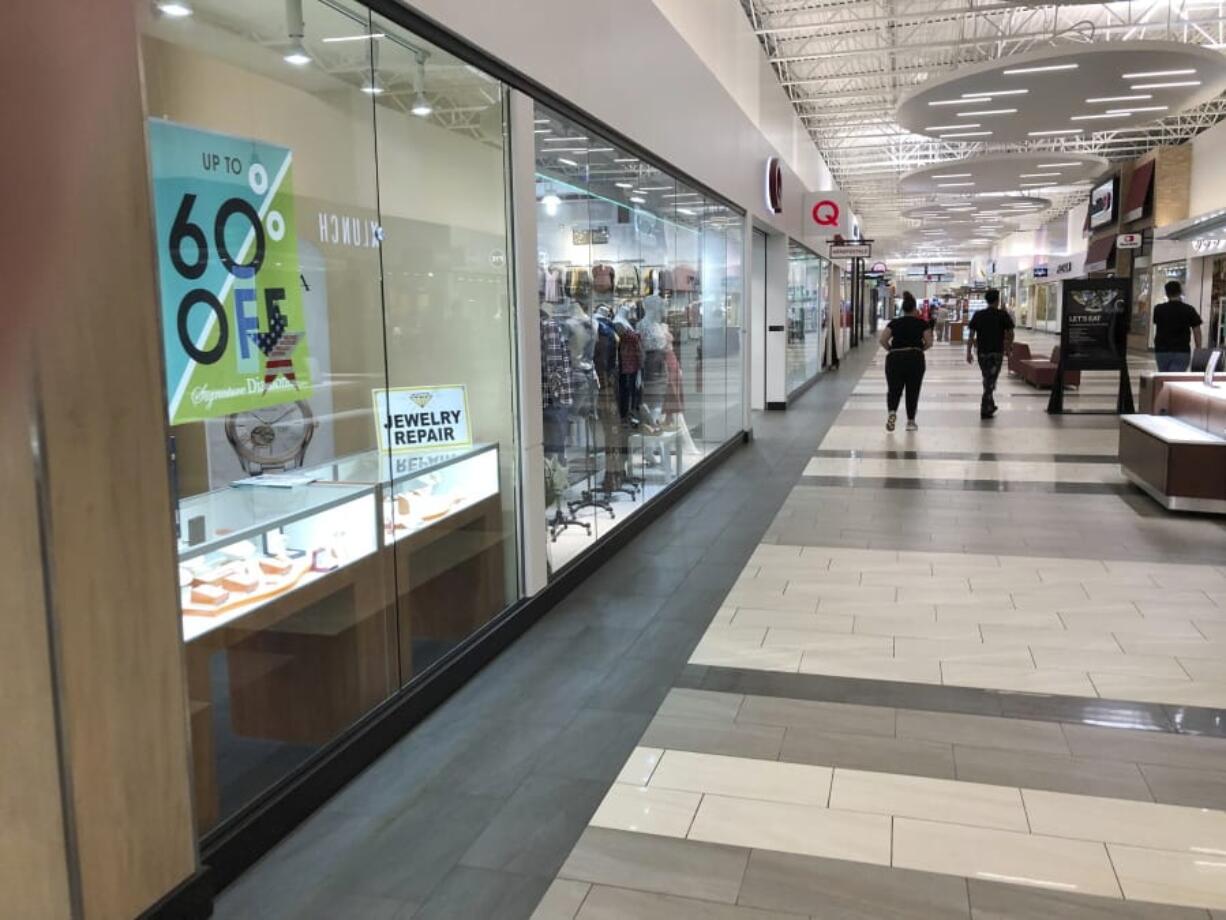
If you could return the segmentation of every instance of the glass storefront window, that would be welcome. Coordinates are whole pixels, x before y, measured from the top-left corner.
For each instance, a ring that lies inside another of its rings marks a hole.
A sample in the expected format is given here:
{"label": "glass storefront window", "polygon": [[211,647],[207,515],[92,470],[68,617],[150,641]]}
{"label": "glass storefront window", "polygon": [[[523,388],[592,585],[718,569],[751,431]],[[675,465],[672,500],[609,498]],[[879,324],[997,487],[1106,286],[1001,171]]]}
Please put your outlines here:
{"label": "glass storefront window", "polygon": [[517,469],[503,87],[477,70],[349,0],[304,0],[301,18],[281,0],[195,0],[190,18],[156,18],[139,3],[174,477],[178,502],[176,547],[188,672],[197,821],[202,832],[247,806],[361,717],[456,647],[518,597]]}
{"label": "glass storefront window", "polygon": [[[728,310],[740,307],[740,256],[731,264],[728,255],[730,225],[744,220],[739,214],[559,113],[539,104],[535,111],[537,258],[549,568],[552,573],[627,519],[740,428],[740,418],[730,424],[728,402],[742,400],[739,371],[734,385],[728,382]],[[734,305],[729,283],[737,287]]]}
{"label": "glass storefront window", "polygon": [[823,347],[829,314],[829,262],[794,241],[789,241],[787,320],[785,367],[785,387],[790,394],[817,375],[826,359]]}

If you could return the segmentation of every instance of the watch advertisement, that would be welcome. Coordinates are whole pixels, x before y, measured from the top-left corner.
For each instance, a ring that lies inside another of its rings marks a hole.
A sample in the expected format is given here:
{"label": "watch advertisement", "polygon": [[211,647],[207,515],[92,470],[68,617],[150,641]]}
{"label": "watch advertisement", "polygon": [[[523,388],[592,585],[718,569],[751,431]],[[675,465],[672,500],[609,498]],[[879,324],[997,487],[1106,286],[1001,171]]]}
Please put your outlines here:
{"label": "watch advertisement", "polygon": [[1125,367],[1131,308],[1131,282],[1127,279],[1097,279],[1093,280],[1067,280],[1063,282],[1062,362],[1066,370],[1117,370]]}
{"label": "watch advertisement", "polygon": [[291,149],[263,142],[205,131],[158,119],[148,121],[170,424],[181,424],[303,400],[311,395],[311,375],[297,243]]}

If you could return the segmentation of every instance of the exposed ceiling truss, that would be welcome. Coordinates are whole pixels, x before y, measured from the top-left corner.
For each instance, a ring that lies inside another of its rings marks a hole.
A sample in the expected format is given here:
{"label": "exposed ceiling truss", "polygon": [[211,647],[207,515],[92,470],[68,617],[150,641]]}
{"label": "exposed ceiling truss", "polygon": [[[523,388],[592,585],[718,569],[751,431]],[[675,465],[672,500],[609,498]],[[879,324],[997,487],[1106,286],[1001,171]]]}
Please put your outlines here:
{"label": "exposed ceiling truss", "polygon": [[[898,194],[897,179],[909,170],[991,149],[1073,151],[1092,153],[1114,160],[1130,160],[1157,146],[1183,143],[1226,117],[1226,97],[1140,128],[1088,134],[1079,139],[1053,139],[1008,147],[935,140],[911,134],[898,125],[893,116],[901,97],[929,79],[947,75],[963,66],[1065,44],[1143,40],[1173,40],[1226,49],[1226,0],[1139,0],[1135,2],[1034,4],[995,0],[744,0],[742,5],[780,81],[839,184],[847,192],[868,230],[879,239],[902,239],[910,229],[900,212],[929,199]],[[1080,193],[1057,194],[1045,219],[1055,218],[1085,196]]]}

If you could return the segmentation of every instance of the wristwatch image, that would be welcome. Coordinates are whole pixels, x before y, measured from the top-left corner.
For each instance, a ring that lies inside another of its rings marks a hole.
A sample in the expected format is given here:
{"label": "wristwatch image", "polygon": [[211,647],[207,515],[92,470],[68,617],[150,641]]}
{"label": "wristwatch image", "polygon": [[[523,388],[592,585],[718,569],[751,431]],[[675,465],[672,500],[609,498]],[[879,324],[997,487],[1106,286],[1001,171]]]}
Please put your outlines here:
{"label": "wristwatch image", "polygon": [[252,476],[265,472],[280,472],[300,467],[318,424],[309,406],[305,401],[298,401],[267,408],[236,413],[227,416],[224,425],[225,434],[245,471]]}

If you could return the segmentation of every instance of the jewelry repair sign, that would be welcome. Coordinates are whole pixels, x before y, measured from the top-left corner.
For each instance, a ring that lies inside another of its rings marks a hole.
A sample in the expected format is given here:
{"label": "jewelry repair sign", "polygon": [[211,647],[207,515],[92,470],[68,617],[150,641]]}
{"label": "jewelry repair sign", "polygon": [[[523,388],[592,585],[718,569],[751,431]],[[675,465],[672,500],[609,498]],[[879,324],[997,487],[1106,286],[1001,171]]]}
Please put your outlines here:
{"label": "jewelry repair sign", "polygon": [[447,386],[405,387],[373,390],[374,411],[380,449],[388,452],[433,451],[470,446],[472,442],[466,386]]}
{"label": "jewelry repair sign", "polygon": [[148,126],[170,423],[178,424],[276,405],[310,396],[311,383],[295,223],[292,150],[277,145],[205,131],[159,119],[149,119]]}

